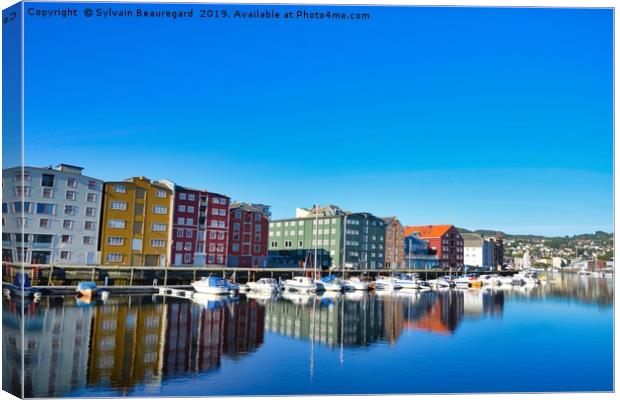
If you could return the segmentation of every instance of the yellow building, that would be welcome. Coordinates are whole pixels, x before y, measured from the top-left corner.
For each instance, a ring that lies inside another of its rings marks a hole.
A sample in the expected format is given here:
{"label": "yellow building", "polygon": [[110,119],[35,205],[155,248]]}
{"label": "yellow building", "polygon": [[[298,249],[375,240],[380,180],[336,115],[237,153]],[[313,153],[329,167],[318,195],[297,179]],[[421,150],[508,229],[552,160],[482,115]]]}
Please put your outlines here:
{"label": "yellow building", "polygon": [[101,261],[103,265],[134,266],[165,266],[170,263],[172,214],[173,210],[173,191],[166,185],[152,181],[143,177],[134,177],[124,181],[114,182],[106,182],[104,186],[104,203],[102,217],[100,241]]}

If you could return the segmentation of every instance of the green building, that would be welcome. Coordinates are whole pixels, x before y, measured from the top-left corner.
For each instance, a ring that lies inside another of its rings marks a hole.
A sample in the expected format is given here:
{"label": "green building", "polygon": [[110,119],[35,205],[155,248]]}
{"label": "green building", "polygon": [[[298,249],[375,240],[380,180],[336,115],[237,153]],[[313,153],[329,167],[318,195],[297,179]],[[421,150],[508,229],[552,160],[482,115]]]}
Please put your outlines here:
{"label": "green building", "polygon": [[[368,213],[353,213],[344,211],[334,205],[310,209],[297,208],[295,218],[276,220],[270,222],[269,231],[269,255],[270,265],[277,266],[286,266],[311,267],[315,256],[315,246],[317,250],[317,264],[323,268],[374,269],[380,268],[384,265],[385,221]],[[343,256],[346,252],[346,262],[343,266]]]}

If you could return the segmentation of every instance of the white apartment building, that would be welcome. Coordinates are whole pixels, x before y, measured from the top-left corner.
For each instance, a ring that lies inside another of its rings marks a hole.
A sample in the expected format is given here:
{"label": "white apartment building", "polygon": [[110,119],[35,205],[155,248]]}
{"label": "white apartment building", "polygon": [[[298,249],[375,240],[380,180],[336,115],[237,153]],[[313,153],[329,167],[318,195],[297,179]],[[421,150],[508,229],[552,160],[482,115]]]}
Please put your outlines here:
{"label": "white apartment building", "polygon": [[471,267],[495,267],[495,244],[485,239],[481,236],[473,233],[461,233],[464,241],[464,265]]}
{"label": "white apartment building", "polygon": [[83,175],[81,167],[64,164],[60,164],[53,168],[24,167],[23,175],[20,167],[3,169],[3,200],[2,225],[3,261],[37,264],[91,265],[99,263],[97,248],[102,197],[103,181]]}

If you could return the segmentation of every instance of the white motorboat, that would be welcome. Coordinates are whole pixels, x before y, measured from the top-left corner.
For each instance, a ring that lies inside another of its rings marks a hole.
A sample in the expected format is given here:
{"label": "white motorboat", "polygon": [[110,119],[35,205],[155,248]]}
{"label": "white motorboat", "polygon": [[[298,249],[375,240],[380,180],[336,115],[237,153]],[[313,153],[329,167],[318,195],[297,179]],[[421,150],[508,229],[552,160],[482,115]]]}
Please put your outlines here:
{"label": "white motorboat", "polygon": [[228,294],[231,289],[228,282],[225,279],[211,276],[212,277],[203,277],[200,279],[192,282],[191,285],[197,293],[212,294]]}
{"label": "white motorboat", "polygon": [[402,286],[395,277],[378,277],[375,281],[375,291],[392,291],[397,290],[402,288]]}
{"label": "white motorboat", "polygon": [[395,280],[400,285],[402,290],[407,290],[420,289],[420,280],[416,274],[397,274]]}
{"label": "white motorboat", "polygon": [[479,276],[479,280],[482,284],[484,286],[493,286],[501,284],[501,283],[496,275],[486,274],[484,274]]}
{"label": "white motorboat", "polygon": [[246,293],[250,291],[250,288],[248,284],[244,284],[242,283],[238,285],[239,287],[239,292],[244,293]]}
{"label": "white motorboat", "polygon": [[428,281],[421,281],[419,282],[420,288],[418,288],[422,291],[427,291],[433,289]]}
{"label": "white motorboat", "polygon": [[325,277],[320,280],[315,281],[317,287],[322,286],[323,289],[327,291],[341,292],[344,290],[344,286],[342,282],[339,278],[334,277],[333,275],[328,275],[330,276]]}
{"label": "white motorboat", "polygon": [[454,281],[456,285],[457,288],[469,288],[471,285],[473,280],[471,276],[468,276],[464,275],[466,276],[461,276],[455,279]]}
{"label": "white motorboat", "polygon": [[345,280],[344,283],[345,289],[357,291],[365,291],[369,290],[369,286],[368,282],[361,281],[358,277],[353,277],[348,280]]}
{"label": "white motorboat", "polygon": [[504,276],[499,276],[496,278],[500,285],[505,286],[512,285],[513,279],[512,277]]}
{"label": "white motorboat", "polygon": [[320,289],[317,285],[315,281],[311,278],[303,276],[298,276],[284,281],[284,288],[289,291],[308,292],[315,292]]}
{"label": "white motorboat", "polygon": [[279,287],[278,283],[275,279],[271,278],[262,278],[255,282],[248,282],[249,289],[253,292],[257,292],[274,293],[278,291]]}

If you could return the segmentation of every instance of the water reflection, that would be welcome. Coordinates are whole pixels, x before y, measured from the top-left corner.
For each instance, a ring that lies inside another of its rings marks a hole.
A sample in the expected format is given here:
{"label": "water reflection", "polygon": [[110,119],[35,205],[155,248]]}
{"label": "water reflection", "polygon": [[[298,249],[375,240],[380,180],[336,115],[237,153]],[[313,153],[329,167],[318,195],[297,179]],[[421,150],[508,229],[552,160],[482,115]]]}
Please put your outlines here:
{"label": "water reflection", "polygon": [[50,397],[68,395],[89,387],[112,388],[118,395],[129,394],[138,384],[157,391],[165,379],[205,373],[221,368],[224,357],[241,359],[250,352],[259,351],[265,339],[265,332],[311,342],[319,346],[347,348],[369,347],[384,343],[394,347],[406,329],[428,334],[455,335],[463,321],[501,317],[508,300],[520,301],[560,299],[590,303],[599,307],[613,306],[613,281],[572,275],[555,275],[547,285],[487,289],[451,290],[386,294],[347,293],[343,295],[312,296],[285,294],[276,299],[266,296],[251,296],[223,301],[211,298],[198,298],[193,301],[152,296],[113,296],[104,302],[80,304],[72,297],[43,297],[40,302],[24,305],[25,316],[21,318],[21,305],[13,299],[3,299],[3,364],[16,366],[3,369],[3,389],[20,396],[21,323],[25,324],[24,361],[24,396],[29,397]]}

